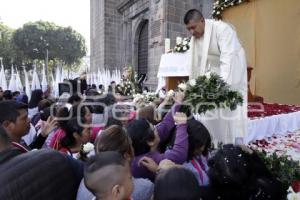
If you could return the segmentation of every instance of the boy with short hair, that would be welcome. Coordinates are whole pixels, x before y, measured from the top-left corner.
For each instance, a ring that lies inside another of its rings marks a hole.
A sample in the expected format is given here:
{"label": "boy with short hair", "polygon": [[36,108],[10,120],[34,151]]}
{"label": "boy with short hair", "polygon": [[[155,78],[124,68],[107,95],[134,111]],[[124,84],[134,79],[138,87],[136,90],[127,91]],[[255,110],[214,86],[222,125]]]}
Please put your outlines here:
{"label": "boy with short hair", "polygon": [[108,152],[103,152],[90,158],[87,164],[84,174],[84,180],[85,184],[90,191],[96,196],[96,200],[129,200],[133,191],[133,185],[131,172],[129,163],[126,161],[120,153],[112,151],[106,151]]}

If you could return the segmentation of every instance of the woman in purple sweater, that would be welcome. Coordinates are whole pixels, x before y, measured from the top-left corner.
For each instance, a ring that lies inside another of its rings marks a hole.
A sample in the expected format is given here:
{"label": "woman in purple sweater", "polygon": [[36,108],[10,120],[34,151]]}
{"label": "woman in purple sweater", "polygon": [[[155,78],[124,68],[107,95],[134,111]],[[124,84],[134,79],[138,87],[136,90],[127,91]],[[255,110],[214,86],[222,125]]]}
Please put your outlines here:
{"label": "woman in purple sweater", "polygon": [[[187,120],[187,116],[183,113],[176,112],[179,108],[179,104],[175,104],[169,112],[164,118],[163,121],[156,126],[154,126],[144,119],[135,120],[128,124],[127,131],[132,140],[132,144],[135,152],[135,157],[132,163],[132,172],[134,177],[139,178],[147,178],[153,181],[155,177],[155,173],[149,170],[144,166],[139,163],[145,156],[154,160],[157,165],[160,161],[164,159],[168,159],[178,164],[182,164],[187,160],[188,148],[188,141],[187,126],[186,124]],[[176,135],[174,144],[172,148],[162,153],[158,151],[158,147],[159,143],[167,140],[174,126],[176,126]],[[175,114],[173,118],[173,113]]]}

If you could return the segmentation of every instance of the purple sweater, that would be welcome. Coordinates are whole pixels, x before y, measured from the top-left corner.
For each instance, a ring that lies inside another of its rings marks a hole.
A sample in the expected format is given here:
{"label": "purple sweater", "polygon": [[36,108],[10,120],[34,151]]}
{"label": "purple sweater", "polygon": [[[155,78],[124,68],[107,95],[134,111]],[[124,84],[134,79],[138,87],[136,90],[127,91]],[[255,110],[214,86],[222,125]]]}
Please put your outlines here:
{"label": "purple sweater", "polygon": [[[178,164],[182,164],[187,160],[188,148],[188,143],[187,124],[176,125],[176,136],[173,148],[163,153],[158,152],[149,152],[145,154],[135,157],[133,161],[131,166],[132,170],[132,173],[135,178],[147,178],[153,181],[155,176],[155,174],[147,169],[147,168],[143,166],[139,166],[138,163],[141,158],[145,156],[152,158],[157,164],[164,159],[168,159]],[[171,132],[172,129],[175,125],[172,113],[173,114],[178,110],[180,105],[175,104],[172,108],[164,118],[162,122],[161,122],[156,126],[161,142],[166,141]]]}

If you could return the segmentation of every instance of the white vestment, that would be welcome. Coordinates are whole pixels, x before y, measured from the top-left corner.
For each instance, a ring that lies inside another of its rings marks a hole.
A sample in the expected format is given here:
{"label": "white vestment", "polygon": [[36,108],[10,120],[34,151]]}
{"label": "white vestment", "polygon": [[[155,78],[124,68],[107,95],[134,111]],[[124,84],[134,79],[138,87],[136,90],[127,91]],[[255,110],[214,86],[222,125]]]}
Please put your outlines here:
{"label": "white vestment", "polygon": [[237,37],[236,33],[231,26],[221,21],[205,20],[205,29],[204,36],[198,39],[192,37],[191,42],[191,47],[189,51],[189,55],[191,60],[190,71],[190,78],[195,78],[200,75],[209,74],[213,72],[218,74],[230,85],[232,90],[239,91],[243,96],[243,105],[238,107],[236,110],[232,111],[229,109],[218,109],[207,113],[197,117],[208,129],[210,132],[214,143],[222,142],[223,144],[228,143],[235,143],[237,138],[240,139],[247,135],[247,67],[245,53]]}

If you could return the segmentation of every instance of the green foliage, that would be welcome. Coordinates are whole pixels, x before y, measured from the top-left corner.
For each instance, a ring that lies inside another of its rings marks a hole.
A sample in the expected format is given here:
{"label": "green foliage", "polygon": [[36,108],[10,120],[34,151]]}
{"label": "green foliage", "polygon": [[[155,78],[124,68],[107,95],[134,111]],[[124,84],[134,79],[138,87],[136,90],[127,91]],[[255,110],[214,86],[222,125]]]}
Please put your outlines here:
{"label": "green foliage", "polygon": [[213,5],[212,17],[215,19],[222,19],[222,12],[226,9],[230,7],[231,7],[241,4],[245,2],[247,2],[250,0],[215,0],[214,4]]}
{"label": "green foliage", "polygon": [[70,27],[61,27],[49,22],[38,21],[38,22],[24,24],[22,28],[17,29],[13,35],[13,42],[18,49],[21,50],[28,59],[33,60],[37,59],[40,60],[45,60],[47,49],[48,51],[48,57],[50,61],[61,61],[69,66],[80,63],[81,58],[86,55],[86,49],[85,42],[84,38]]}
{"label": "green foliage", "polygon": [[212,110],[218,108],[228,108],[231,110],[235,110],[238,105],[242,105],[243,101],[242,95],[236,91],[232,91],[229,86],[219,75],[212,73],[210,77],[204,76],[199,76],[196,80],[196,84],[192,87],[189,83],[186,91],[184,103],[192,106],[194,110],[192,111],[200,114],[204,113],[209,110]]}
{"label": "green foliage", "polygon": [[135,84],[129,80],[122,80],[121,83],[116,86],[116,93],[118,93],[123,96],[134,96],[132,95],[136,94]]}
{"label": "green foliage", "polygon": [[269,155],[264,151],[260,152],[261,151],[255,151],[258,155],[263,161],[274,177],[281,181],[283,184],[285,191],[291,186],[292,182],[296,180],[300,180],[300,165],[298,161],[292,161],[294,160],[287,158],[289,157],[285,155],[279,156],[274,152],[273,154]]}
{"label": "green foliage", "polygon": [[15,47],[11,41],[12,39],[13,32],[14,30],[5,25],[1,23],[0,24],[0,57],[2,57],[4,66],[9,67],[14,63],[15,64],[21,65],[22,61],[22,52],[18,51]]}

